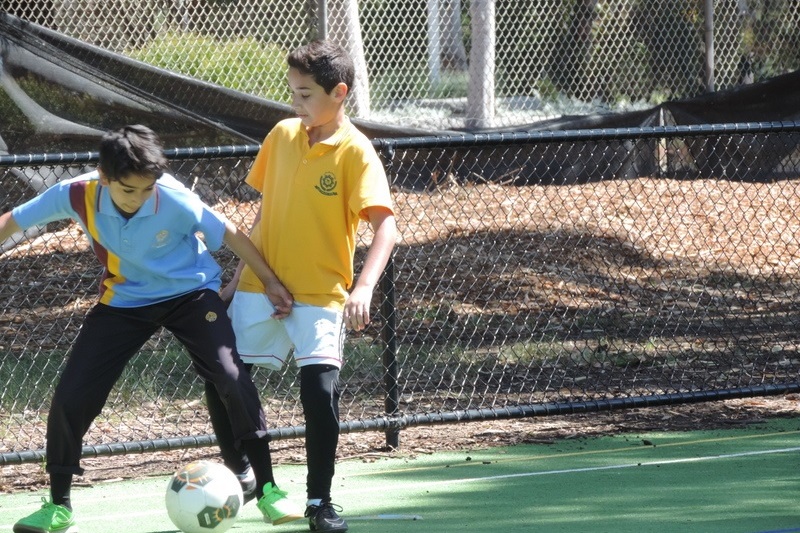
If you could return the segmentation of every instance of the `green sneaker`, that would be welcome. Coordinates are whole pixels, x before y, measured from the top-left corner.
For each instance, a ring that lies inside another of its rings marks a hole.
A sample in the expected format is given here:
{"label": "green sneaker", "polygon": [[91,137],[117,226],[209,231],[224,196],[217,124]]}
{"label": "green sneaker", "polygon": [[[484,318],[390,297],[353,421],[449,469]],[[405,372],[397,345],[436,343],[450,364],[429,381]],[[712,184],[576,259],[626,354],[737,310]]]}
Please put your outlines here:
{"label": "green sneaker", "polygon": [[280,490],[269,482],[264,486],[263,495],[257,502],[257,506],[264,516],[265,522],[277,525],[303,518],[304,516],[302,512],[298,512],[293,508],[293,504],[287,499],[287,492]]}
{"label": "green sneaker", "polygon": [[13,533],[77,533],[79,530],[74,519],[73,512],[61,505],[57,505],[42,497],[43,504],[41,509],[18,521],[13,527]]}

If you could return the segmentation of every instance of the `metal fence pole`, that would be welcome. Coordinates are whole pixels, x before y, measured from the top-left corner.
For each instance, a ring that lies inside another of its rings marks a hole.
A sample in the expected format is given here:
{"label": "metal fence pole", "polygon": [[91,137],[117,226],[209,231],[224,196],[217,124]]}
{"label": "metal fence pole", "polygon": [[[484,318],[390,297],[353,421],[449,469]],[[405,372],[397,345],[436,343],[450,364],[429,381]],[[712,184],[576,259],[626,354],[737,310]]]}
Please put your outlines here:
{"label": "metal fence pole", "polygon": [[[380,283],[383,296],[381,311],[383,322],[382,336],[384,343],[382,357],[385,374],[384,381],[386,395],[385,400],[385,413],[389,416],[395,416],[399,414],[399,395],[398,378],[399,374],[397,358],[396,323],[395,290],[395,273],[393,258],[390,257]],[[386,434],[386,445],[392,448],[399,448],[399,429],[387,429]]]}
{"label": "metal fence pole", "polygon": [[[384,374],[385,398],[384,403],[386,416],[396,416],[400,414],[399,399],[397,349],[396,326],[397,316],[395,286],[395,275],[394,252],[389,259],[380,281],[382,300],[380,311],[383,321],[381,335],[384,345],[382,352],[382,358],[385,375]],[[379,153],[384,162],[390,185],[394,182],[391,163],[394,155],[394,144],[386,144],[381,147]],[[387,445],[391,448],[399,448],[400,442],[400,430],[396,427],[389,427],[385,432]]]}

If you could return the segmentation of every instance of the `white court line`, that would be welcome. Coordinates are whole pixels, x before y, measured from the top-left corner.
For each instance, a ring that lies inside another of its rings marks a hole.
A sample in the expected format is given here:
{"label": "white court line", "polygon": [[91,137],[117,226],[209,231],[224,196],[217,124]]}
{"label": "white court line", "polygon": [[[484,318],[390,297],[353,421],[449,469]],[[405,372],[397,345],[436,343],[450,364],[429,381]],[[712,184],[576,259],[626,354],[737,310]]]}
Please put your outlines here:
{"label": "white court line", "polygon": [[[792,447],[778,449],[753,451],[728,454],[722,454],[679,459],[662,460],[570,469],[563,469],[477,477],[451,480],[416,482],[413,488],[424,487],[430,487],[517,478],[582,473],[614,470],[640,467],[699,462],[766,455],[785,453],[800,452],[800,447]],[[103,520],[125,519],[134,516],[144,517],[164,514],[164,510],[159,505],[159,508],[135,513],[124,513],[91,517],[78,516],[81,522],[93,522]],[[130,501],[131,495],[129,494],[118,498],[108,498],[81,500],[81,504],[88,506],[94,501],[101,501],[106,504],[115,499]],[[374,493],[374,488],[364,488],[339,491],[344,494],[357,494]],[[0,524],[0,532],[12,531],[12,524]],[[31,509],[36,507],[29,505],[14,508],[15,509]]]}
{"label": "white court line", "polygon": [[[800,451],[800,447],[755,451],[677,459],[641,462],[571,469],[564,469],[545,471],[528,472],[450,480],[419,482],[415,482],[414,487],[449,485],[516,478],[553,475],[591,472],[613,470],[647,466],[655,466],[684,463],[688,463],[754,456],[796,452]],[[371,493],[375,489],[357,489],[340,491],[347,494]]]}

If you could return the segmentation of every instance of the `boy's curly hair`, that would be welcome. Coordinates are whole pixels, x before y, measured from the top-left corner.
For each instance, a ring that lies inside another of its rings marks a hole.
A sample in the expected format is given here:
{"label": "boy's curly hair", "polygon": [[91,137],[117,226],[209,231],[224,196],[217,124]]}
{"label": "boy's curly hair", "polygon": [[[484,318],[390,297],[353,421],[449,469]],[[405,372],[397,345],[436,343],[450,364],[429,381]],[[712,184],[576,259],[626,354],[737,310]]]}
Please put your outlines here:
{"label": "boy's curly hair", "polygon": [[133,174],[152,177],[157,180],[168,168],[167,160],[163,152],[163,147],[157,135],[148,127],[141,125],[129,125],[117,130],[106,133],[101,140],[99,154],[99,167],[108,180],[115,181]]}
{"label": "boy's curly hair", "polygon": [[353,90],[355,75],[354,63],[348,53],[339,45],[327,40],[316,40],[298,48],[289,54],[287,61],[289,66],[298,70],[304,74],[311,75],[314,79],[329,94],[337,84],[342,83],[346,84],[349,90]]}

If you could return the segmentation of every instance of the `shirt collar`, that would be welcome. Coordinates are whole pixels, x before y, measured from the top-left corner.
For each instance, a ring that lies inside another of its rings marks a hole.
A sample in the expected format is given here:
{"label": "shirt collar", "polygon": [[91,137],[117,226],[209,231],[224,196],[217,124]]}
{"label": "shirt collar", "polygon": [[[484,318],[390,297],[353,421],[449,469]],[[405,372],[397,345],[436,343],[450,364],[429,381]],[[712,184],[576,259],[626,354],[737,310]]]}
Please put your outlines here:
{"label": "shirt collar", "polygon": [[340,144],[345,137],[350,128],[351,123],[347,117],[345,117],[344,121],[340,127],[336,131],[333,135],[324,141],[322,141],[322,144],[329,144],[335,146]]}
{"label": "shirt collar", "polygon": [[[351,125],[349,118],[345,117],[344,121],[340,127],[329,137],[324,140],[318,142],[317,145],[334,146],[338,146],[346,137]],[[307,147],[308,139],[308,134],[302,122],[300,122],[300,129]]]}

